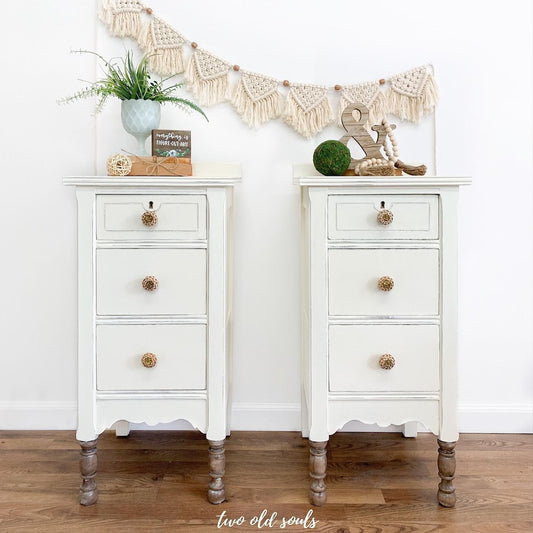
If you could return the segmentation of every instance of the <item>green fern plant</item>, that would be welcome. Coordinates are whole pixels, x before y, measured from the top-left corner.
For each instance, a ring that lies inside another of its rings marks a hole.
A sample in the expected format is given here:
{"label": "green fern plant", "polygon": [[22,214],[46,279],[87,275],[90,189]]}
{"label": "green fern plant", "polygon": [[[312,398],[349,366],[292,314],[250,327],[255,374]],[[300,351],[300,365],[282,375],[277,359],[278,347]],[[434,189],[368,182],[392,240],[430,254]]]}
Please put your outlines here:
{"label": "green fern plant", "polygon": [[202,109],[192,101],[175,96],[174,92],[183,86],[183,83],[176,83],[169,85],[163,85],[174,76],[167,77],[158,81],[153,79],[148,69],[148,62],[151,55],[147,54],[142,57],[139,63],[135,65],[132,52],[128,51],[125,58],[114,58],[108,61],[98,53],[86,50],[80,50],[76,53],[88,53],[96,56],[103,64],[104,77],[94,82],[87,82],[89,85],[72,95],[58,100],[58,104],[66,104],[92,97],[97,97],[95,113],[99,113],[103,108],[109,98],[113,97],[123,100],[140,99],[172,104],[185,111],[193,110],[199,113],[208,120]]}

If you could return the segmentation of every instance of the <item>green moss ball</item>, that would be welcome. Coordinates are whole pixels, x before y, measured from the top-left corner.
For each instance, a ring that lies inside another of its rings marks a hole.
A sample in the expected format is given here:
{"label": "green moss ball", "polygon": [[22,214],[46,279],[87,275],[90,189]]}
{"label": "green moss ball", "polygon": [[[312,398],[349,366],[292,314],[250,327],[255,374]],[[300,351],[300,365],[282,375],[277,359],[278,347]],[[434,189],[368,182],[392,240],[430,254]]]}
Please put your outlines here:
{"label": "green moss ball", "polygon": [[328,140],[321,143],[315,150],[313,156],[313,164],[317,171],[324,175],[342,175],[349,167],[351,160],[351,153],[347,146],[341,142],[336,140]]}

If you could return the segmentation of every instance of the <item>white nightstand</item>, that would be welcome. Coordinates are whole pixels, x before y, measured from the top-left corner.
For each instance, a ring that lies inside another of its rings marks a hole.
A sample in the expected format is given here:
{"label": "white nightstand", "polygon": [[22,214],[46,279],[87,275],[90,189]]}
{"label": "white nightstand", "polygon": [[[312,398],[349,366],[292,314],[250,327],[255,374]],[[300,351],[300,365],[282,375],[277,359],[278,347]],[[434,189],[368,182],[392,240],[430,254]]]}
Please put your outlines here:
{"label": "white nightstand", "polygon": [[455,443],[458,437],[456,413],[457,259],[457,203],[459,186],[470,184],[470,178],[423,177],[324,177],[307,164],[294,167],[294,183],[301,187],[302,387],[302,433],[310,439],[311,497],[313,504],[322,505],[326,500],[326,447],[329,437],[351,420],[382,426],[408,424],[419,421],[439,438],[439,482],[438,501],[444,506],[454,506]]}
{"label": "white nightstand", "polygon": [[153,425],[183,419],[207,435],[209,441],[210,475],[208,498],[212,504],[224,501],[224,440],[229,431],[228,413],[229,409],[228,392],[231,340],[231,211],[233,186],[240,181],[240,166],[227,165],[194,165],[192,177],[66,177],[62,183],[75,186],[78,203],[78,422],[77,437],[81,445],[81,473],[80,504],[89,505],[97,501],[96,472],[96,446],[98,434],[117,423],[117,435],[128,435],[130,422]]}

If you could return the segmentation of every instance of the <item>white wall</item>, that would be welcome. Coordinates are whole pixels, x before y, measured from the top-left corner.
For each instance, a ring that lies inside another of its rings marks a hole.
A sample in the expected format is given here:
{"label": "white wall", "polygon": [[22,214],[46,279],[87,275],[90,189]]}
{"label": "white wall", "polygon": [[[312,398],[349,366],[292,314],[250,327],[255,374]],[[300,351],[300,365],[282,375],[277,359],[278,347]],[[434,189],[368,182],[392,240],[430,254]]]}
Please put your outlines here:
{"label": "white wall", "polygon": [[[473,175],[473,187],[463,189],[461,201],[460,326],[459,402],[461,431],[533,431],[532,254],[532,188],[531,67],[532,9],[530,1],[486,2],[482,5],[455,0],[431,2],[420,0],[361,2],[339,0],[326,4],[315,0],[199,1],[174,3],[170,0],[151,0],[154,12],[206,49],[245,68],[292,81],[327,84],[360,82],[390,75],[430,61],[435,65],[441,96],[437,114],[437,158],[439,175]],[[69,428],[75,425],[76,362],[75,295],[75,200],[73,190],[61,186],[61,176],[103,173],[106,157],[122,149],[133,151],[136,143],[121,128],[118,102],[111,102],[95,121],[90,102],[58,108],[54,100],[79,88],[78,78],[95,79],[94,61],[88,57],[68,54],[70,49],[95,49],[107,57],[121,54],[134,43],[110,37],[95,17],[95,2],[31,1],[25,3],[23,37],[18,24],[7,25],[0,37],[4,56],[1,144],[4,173],[2,211],[3,259],[0,264],[3,292],[1,316],[0,428]],[[235,195],[235,303],[233,400],[235,429],[299,429],[298,191],[291,183],[292,162],[309,162],[315,147],[322,140],[341,137],[341,130],[332,126],[308,142],[277,120],[256,131],[247,128],[228,103],[207,109],[210,122],[164,107],[161,128],[192,129],[194,161],[241,161],[244,178]],[[430,118],[419,127],[398,123],[397,135],[403,161],[433,163],[433,124]],[[2,8],[5,20],[18,20],[20,8],[14,2]],[[32,144],[20,141],[27,135]]]}

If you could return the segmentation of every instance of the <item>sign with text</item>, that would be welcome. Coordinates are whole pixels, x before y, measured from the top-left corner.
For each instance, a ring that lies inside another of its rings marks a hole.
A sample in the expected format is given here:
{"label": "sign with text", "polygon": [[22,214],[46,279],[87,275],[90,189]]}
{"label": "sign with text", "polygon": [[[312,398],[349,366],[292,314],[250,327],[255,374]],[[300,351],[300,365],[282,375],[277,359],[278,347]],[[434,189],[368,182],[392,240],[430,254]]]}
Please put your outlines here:
{"label": "sign with text", "polygon": [[169,157],[186,158],[190,159],[191,155],[191,131],[185,130],[152,130],[152,155],[160,157]]}

